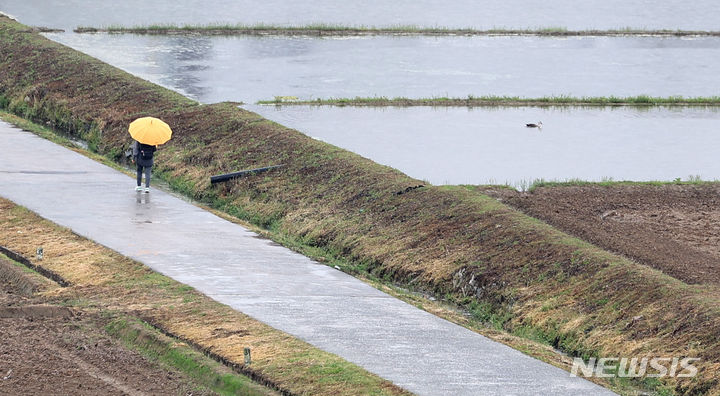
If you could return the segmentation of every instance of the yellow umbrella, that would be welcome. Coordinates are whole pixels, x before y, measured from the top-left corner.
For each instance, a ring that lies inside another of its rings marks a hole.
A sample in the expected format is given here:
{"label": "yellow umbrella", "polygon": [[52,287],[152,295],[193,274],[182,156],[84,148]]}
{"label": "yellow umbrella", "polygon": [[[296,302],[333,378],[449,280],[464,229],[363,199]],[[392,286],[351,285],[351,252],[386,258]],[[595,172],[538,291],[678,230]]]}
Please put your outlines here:
{"label": "yellow umbrella", "polygon": [[156,145],[163,144],[171,139],[172,131],[168,124],[157,118],[151,117],[141,117],[130,123],[129,128],[129,132],[132,137],[139,142],[149,145]]}

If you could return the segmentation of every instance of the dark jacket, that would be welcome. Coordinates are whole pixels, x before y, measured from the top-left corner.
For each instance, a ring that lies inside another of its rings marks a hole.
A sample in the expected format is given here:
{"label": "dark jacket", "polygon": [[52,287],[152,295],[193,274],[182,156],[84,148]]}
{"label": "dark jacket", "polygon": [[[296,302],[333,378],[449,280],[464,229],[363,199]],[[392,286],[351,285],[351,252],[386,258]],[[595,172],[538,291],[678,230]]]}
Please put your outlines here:
{"label": "dark jacket", "polygon": [[156,146],[148,145],[134,141],[132,146],[133,150],[133,157],[138,165],[145,167],[153,167],[153,162],[154,153],[156,150]]}

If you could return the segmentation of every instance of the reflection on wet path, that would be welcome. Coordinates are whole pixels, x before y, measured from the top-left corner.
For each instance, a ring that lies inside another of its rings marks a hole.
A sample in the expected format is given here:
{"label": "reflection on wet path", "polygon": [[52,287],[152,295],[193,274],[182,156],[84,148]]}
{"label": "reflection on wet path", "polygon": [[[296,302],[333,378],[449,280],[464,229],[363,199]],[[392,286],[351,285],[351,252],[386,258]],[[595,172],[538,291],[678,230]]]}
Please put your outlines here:
{"label": "reflection on wet path", "polygon": [[[138,191],[137,193],[136,191],[136,203],[139,204],[137,209],[140,210],[141,208],[144,210],[148,210],[152,209],[151,202],[151,194],[149,193],[142,192]],[[141,205],[146,205],[144,206]]]}

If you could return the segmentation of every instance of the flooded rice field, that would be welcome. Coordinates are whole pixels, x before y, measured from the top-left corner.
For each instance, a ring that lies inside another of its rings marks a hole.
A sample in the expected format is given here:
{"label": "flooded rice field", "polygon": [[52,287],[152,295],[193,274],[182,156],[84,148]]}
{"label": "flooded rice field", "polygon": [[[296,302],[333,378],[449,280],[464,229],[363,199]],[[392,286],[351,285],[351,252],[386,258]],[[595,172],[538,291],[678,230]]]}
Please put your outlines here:
{"label": "flooded rice field", "polygon": [[[382,164],[396,168],[413,177],[426,180],[433,184],[507,184],[523,190],[537,179],[562,181],[577,178],[584,180],[630,180],[639,181],[687,179],[720,180],[720,161],[716,160],[720,147],[720,109],[696,108],[654,108],[641,110],[636,108],[583,107],[447,108],[377,108],[276,106],[245,106],[251,110],[324,141],[350,150]],[[524,123],[542,121],[543,129],[527,128]]]}
{"label": "flooded rice field", "polygon": [[655,96],[716,96],[720,85],[720,37],[580,37],[562,38],[506,36],[502,37],[411,37],[385,36],[348,38],[159,36],[61,33],[47,36],[116,66],[207,103],[229,100],[250,103],[279,96],[295,96],[303,99],[365,96],[426,98],[439,96],[460,97],[489,95],[534,97],[567,95],[572,96],[632,96],[641,94]]}
{"label": "flooded rice field", "polygon": [[[382,108],[276,107],[252,105],[257,101],[285,95],[303,99],[353,97],[404,97],[415,98],[483,96],[487,95],[531,97],[558,96],[717,96],[720,83],[720,37],[582,37],[556,38],[528,36],[468,37],[383,36],[342,38],[282,37],[205,37],[197,35],[156,36],[64,33],[47,33],[50,38],[202,102],[237,101],[248,103],[245,107],[306,134],[350,150],[434,184],[507,184],[523,188],[536,179],[555,180],[669,180],[699,176],[705,180],[720,179],[720,167],[715,159],[720,148],[719,111],[706,108],[511,108]],[[687,8],[681,1],[666,1],[649,7],[646,1],[608,1],[590,6],[567,0],[538,3],[499,0],[479,7],[476,2],[404,1],[355,4],[324,1],[297,2],[274,0],[261,3],[224,0],[208,4],[195,1],[146,3],[138,0],[116,3],[80,1],[5,0],[0,9],[31,25],[66,28],[119,24],[127,26],[155,23],[264,23],[298,25],[313,23],[377,26],[402,25],[485,28],[531,28],[557,26],[575,29],[649,28],[719,30],[720,10],[713,1],[700,1]],[[525,128],[525,122],[544,121],[543,130]]]}
{"label": "flooded rice field", "polygon": [[221,22],[250,24],[263,23],[294,25],[317,23],[376,26],[408,25],[487,29],[499,27],[510,28],[563,27],[574,30],[583,29],[645,28],[652,29],[719,30],[720,8],[715,0],[697,0],[691,3],[680,0],[664,0],[660,2],[650,2],[646,0],[610,0],[598,1],[552,0],[543,2],[520,0],[498,0],[479,2],[472,0],[457,0],[450,2],[439,0],[398,0],[394,1],[372,0],[357,2],[330,0],[308,0],[300,2],[289,0],[218,0],[210,2],[198,0],[171,1],[163,0],[149,2],[144,0],[108,1],[66,0],[4,0],[0,6],[1,10],[20,18],[21,22],[32,25],[56,27],[70,30],[78,26],[135,25],[159,23],[188,24],[205,24]]}

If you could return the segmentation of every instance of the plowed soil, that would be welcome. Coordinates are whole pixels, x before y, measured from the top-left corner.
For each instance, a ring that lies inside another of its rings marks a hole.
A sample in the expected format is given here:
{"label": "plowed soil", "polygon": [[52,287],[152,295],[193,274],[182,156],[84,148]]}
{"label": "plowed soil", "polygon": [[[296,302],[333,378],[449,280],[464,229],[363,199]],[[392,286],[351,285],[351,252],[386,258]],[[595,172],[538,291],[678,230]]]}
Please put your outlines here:
{"label": "plowed soil", "polygon": [[529,193],[520,193],[510,190],[483,188],[483,192],[569,233],[603,248],[623,255],[691,284],[720,283],[720,183],[690,185],[672,184],[659,186],[651,185],[574,186],[540,187]]}
{"label": "plowed soil", "polygon": [[211,394],[194,385],[181,374],[158,367],[138,354],[125,348],[105,334],[101,317],[62,307],[45,304],[37,298],[24,297],[8,282],[0,282],[0,384],[0,394],[5,395],[190,395]]}

